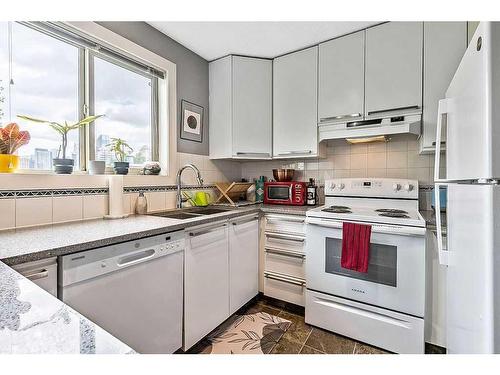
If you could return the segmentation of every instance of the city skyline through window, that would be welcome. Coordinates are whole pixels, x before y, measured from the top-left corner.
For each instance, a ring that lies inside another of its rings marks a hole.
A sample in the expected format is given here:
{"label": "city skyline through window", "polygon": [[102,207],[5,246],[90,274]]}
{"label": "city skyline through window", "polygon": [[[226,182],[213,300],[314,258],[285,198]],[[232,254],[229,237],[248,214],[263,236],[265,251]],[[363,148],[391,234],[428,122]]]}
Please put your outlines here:
{"label": "city skyline through window", "polygon": [[[81,43],[70,36],[58,34],[59,30],[43,23],[0,22],[0,126],[4,126],[10,122],[17,122],[22,129],[30,132],[31,138],[29,143],[18,150],[21,169],[52,170],[52,159],[63,156],[60,147],[62,137],[47,124],[36,123],[21,119],[16,116],[24,115],[49,121],[74,123],[81,119],[84,112],[103,116],[82,132],[78,128],[69,132],[66,157],[75,161],[75,170],[80,169],[80,156],[85,159],[104,160],[109,167],[116,160],[114,153],[108,149],[112,138],[122,138],[133,148],[125,159],[133,166],[139,166],[156,158],[158,153],[157,137],[158,115],[158,86],[163,77],[162,73],[120,55],[92,45],[91,41]],[[95,148],[88,150],[87,143]],[[88,143],[86,139],[83,134],[88,134]]]}

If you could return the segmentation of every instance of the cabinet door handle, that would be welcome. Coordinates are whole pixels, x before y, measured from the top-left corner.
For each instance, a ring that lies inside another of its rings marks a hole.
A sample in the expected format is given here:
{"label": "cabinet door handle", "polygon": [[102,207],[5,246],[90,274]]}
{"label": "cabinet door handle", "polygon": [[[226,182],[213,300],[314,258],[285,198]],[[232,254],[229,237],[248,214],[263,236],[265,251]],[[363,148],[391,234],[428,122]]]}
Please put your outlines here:
{"label": "cabinet door handle", "polygon": [[265,156],[270,157],[270,153],[260,152],[236,152],[236,155],[261,155]]}
{"label": "cabinet door handle", "polygon": [[32,281],[37,280],[48,277],[49,274],[47,269],[41,269],[43,270],[38,270],[32,273],[30,273],[23,276],[26,277],[26,278]]}
{"label": "cabinet door handle", "polygon": [[270,279],[279,281],[294,285],[300,286],[303,287],[305,286],[305,280],[301,279],[299,279],[288,276],[275,273],[268,272],[264,272],[264,277]]}
{"label": "cabinet door handle", "polygon": [[243,224],[250,222],[251,222],[258,219],[258,216],[255,216],[250,218],[239,220],[238,222],[237,220],[232,222],[232,225],[235,226]]}
{"label": "cabinet door handle", "polygon": [[266,253],[279,255],[296,258],[303,259],[305,259],[306,255],[302,253],[289,251],[276,248],[269,247],[265,247],[265,249]]}
{"label": "cabinet door handle", "polygon": [[368,114],[369,115],[387,112],[391,112],[405,110],[418,109],[421,107],[417,105],[413,105],[413,106],[400,107],[387,109],[381,110],[369,111]]}
{"label": "cabinet door handle", "polygon": [[280,153],[277,155],[293,155],[298,154],[296,155],[307,154],[312,154],[312,150],[300,150],[295,151],[289,151]]}
{"label": "cabinet door handle", "polygon": [[306,240],[302,237],[294,236],[293,235],[279,234],[267,232],[265,233],[266,237],[280,239],[289,240],[299,242],[303,242]]}
{"label": "cabinet door handle", "polygon": [[335,120],[348,119],[353,118],[360,117],[363,115],[360,113],[352,113],[354,114],[349,114],[345,115],[335,116],[320,118],[320,122],[325,122]]}
{"label": "cabinet door handle", "polygon": [[215,226],[209,228],[194,232],[189,232],[189,236],[192,237],[197,237],[204,234],[210,233],[216,230],[227,226],[227,224],[224,224]]}

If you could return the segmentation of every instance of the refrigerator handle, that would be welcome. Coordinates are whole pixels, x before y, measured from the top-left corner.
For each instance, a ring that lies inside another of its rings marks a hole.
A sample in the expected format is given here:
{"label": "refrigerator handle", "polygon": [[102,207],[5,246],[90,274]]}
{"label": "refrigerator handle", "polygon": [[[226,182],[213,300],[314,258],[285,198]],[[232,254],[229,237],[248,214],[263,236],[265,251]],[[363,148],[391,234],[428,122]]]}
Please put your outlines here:
{"label": "refrigerator handle", "polygon": [[440,99],[438,105],[438,111],[436,132],[435,153],[434,176],[434,180],[437,184],[437,182],[443,182],[447,180],[440,180],[440,170],[441,148],[441,136],[443,120],[443,117],[446,117],[447,111],[447,99]]}
{"label": "refrigerator handle", "polygon": [[437,246],[439,262],[441,265],[448,266],[449,262],[448,261],[448,255],[449,253],[447,247],[444,246],[443,241],[441,216],[440,197],[440,186],[445,186],[448,184],[439,183],[435,183],[434,192],[434,201],[436,224],[436,230]]}

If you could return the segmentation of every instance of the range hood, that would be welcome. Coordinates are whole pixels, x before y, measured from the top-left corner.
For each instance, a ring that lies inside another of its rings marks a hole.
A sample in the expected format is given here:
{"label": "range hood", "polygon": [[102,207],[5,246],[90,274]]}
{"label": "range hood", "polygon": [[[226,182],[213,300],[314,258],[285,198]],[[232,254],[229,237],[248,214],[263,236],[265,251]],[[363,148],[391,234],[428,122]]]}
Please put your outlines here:
{"label": "range hood", "polygon": [[335,139],[371,138],[397,134],[413,134],[417,136],[421,134],[421,114],[415,115],[401,116],[364,120],[359,120],[348,122],[343,122],[318,125],[319,137],[319,141]]}

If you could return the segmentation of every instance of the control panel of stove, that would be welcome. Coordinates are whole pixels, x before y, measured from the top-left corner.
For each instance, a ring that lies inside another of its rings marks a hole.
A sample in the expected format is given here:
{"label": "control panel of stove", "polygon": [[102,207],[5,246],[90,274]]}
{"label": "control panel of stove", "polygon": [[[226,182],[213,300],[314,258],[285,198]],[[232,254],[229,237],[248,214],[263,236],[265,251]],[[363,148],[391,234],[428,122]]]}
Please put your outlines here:
{"label": "control panel of stove", "polygon": [[344,179],[325,180],[325,195],[363,197],[374,197],[395,198],[418,199],[418,180],[379,178],[346,178]]}

